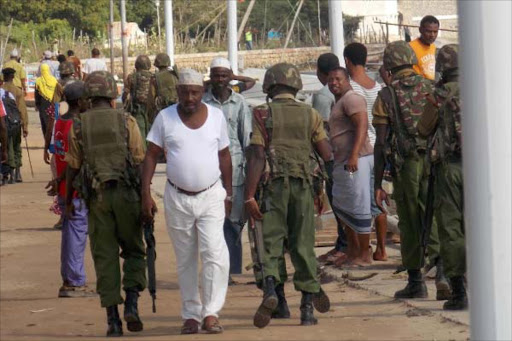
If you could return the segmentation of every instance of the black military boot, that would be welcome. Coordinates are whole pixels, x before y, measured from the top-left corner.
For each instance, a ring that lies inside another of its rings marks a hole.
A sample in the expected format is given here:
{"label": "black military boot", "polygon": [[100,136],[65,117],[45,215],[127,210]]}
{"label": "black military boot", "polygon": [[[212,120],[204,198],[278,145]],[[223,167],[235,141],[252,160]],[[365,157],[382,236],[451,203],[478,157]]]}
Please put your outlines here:
{"label": "black military boot", "polygon": [[15,183],[14,178],[14,169],[11,169],[9,172],[9,179],[8,184],[13,184]]}
{"label": "black military boot", "polygon": [[450,277],[450,282],[452,290],[451,296],[449,300],[443,304],[443,310],[462,310],[467,309],[468,305],[468,300],[464,282],[464,276],[456,276],[451,278]]}
{"label": "black military boot", "polygon": [[436,300],[447,300],[451,298],[450,286],[444,275],[444,268],[443,263],[440,257],[439,256],[436,260],[436,275],[435,279],[436,289]]}
{"label": "black military boot", "polygon": [[313,293],[305,292],[303,290],[300,308],[301,315],[300,320],[301,318],[301,325],[306,326],[316,325],[318,322],[314,315],[313,299],[314,295]]}
{"label": "black military boot", "polygon": [[276,309],[272,312],[272,316],[271,317],[275,319],[283,319],[290,318],[290,313],[285,296],[284,289],[284,284],[280,284],[275,287],[275,291],[278,298],[278,304]]}
{"label": "black military boot", "polygon": [[395,292],[394,298],[428,298],[428,293],[426,285],[424,281],[420,270],[408,270],[408,282],[407,286],[403,289]]}
{"label": "black military boot", "polygon": [[138,332],[143,330],[143,324],[139,317],[138,312],[138,308],[137,303],[139,295],[137,288],[130,288],[126,290],[126,296],[124,306],[124,318],[127,323],[127,329],[132,332]]}
{"label": "black military boot", "polygon": [[23,181],[21,176],[20,167],[16,167],[15,172],[15,181],[17,182],[21,182]]}
{"label": "black military boot", "polygon": [[273,276],[267,276],[264,281],[264,294],[263,299],[257,311],[254,316],[253,322],[254,326],[259,328],[263,328],[269,324],[270,320],[273,312],[276,308],[278,304],[278,298],[275,289],[275,280]]}
{"label": "black military boot", "polygon": [[115,306],[110,306],[106,308],[107,312],[107,317],[108,327],[106,336],[109,337],[119,337],[123,335],[122,324],[122,323],[119,316],[118,307],[117,305],[113,305]]}

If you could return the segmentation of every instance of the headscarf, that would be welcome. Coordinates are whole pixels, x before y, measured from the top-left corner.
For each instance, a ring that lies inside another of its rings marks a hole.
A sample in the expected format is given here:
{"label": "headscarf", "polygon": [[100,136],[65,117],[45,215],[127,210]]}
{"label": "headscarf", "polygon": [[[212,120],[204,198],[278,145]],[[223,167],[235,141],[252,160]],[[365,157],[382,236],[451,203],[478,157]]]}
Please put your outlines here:
{"label": "headscarf", "polygon": [[43,98],[47,99],[48,101],[52,101],[57,83],[57,79],[51,74],[49,65],[44,63],[40,66],[41,76],[36,79],[36,88],[39,92]]}

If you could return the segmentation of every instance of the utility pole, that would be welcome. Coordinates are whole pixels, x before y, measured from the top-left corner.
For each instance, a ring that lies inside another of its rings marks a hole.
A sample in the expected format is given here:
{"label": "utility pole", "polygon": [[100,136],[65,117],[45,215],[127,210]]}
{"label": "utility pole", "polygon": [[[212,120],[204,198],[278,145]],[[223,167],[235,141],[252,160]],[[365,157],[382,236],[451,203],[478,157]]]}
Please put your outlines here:
{"label": "utility pole", "polygon": [[298,6],[296,11],[290,28],[288,31],[284,46],[284,49],[286,49],[288,45],[290,39],[293,32],[294,27],[299,14],[302,6],[304,2],[304,0],[301,0]]}
{"label": "utility pole", "polygon": [[114,38],[113,34],[114,14],[114,0],[110,0],[110,13],[109,26],[110,46],[110,59],[111,73],[113,76],[115,71],[114,58]]}
{"label": "utility pole", "polygon": [[331,48],[332,53],[338,56],[340,61],[340,66],[345,66],[343,55],[343,50],[345,45],[344,40],[343,24],[342,15],[342,2],[338,0],[329,0],[328,4],[329,6],[329,15],[330,37],[329,37]]}
{"label": "utility pole", "polygon": [[172,4],[172,0],[165,0],[164,3],[165,28],[166,40],[166,52],[169,56],[171,61],[171,66],[174,67],[174,42],[173,21]]}
{"label": "utility pole", "polygon": [[322,40],[321,23],[321,17],[320,4],[320,0],[317,0],[317,6],[318,22],[318,26],[319,42],[319,46],[322,46]]}
{"label": "utility pole", "polygon": [[123,72],[123,81],[126,82],[126,79],[128,75],[128,68],[127,64],[128,60],[128,48],[126,38],[127,34],[126,27],[126,0],[120,0],[121,23],[121,34],[122,50]]}
{"label": "utility pole", "polygon": [[160,0],[155,0],[157,15],[158,34],[158,49],[160,53],[161,51],[161,35],[160,18],[160,14],[159,10],[160,4]]}
{"label": "utility pole", "polygon": [[231,63],[232,70],[234,74],[238,74],[238,54],[237,23],[237,2],[232,0],[227,0],[227,6],[228,34],[228,57]]}
{"label": "utility pole", "polygon": [[[464,193],[464,211],[468,265],[471,340],[512,340],[512,330],[510,322],[512,318],[511,295],[512,279],[512,265],[510,247],[512,221],[510,208],[511,204],[512,141],[510,132],[512,104],[510,94],[512,90],[510,75],[512,70],[511,59],[512,3],[508,1],[457,1],[461,47],[459,57],[461,65],[461,90],[463,110],[462,118]],[[474,72],[475,65],[479,66],[478,72]]]}

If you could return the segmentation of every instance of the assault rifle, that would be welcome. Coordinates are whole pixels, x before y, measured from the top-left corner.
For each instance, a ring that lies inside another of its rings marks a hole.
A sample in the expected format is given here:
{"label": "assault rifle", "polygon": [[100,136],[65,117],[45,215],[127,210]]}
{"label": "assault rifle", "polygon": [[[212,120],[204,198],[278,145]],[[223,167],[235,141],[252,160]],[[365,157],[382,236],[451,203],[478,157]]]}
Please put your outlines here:
{"label": "assault rifle", "polygon": [[427,146],[427,154],[426,159],[429,165],[429,170],[427,191],[427,195],[425,205],[425,212],[424,216],[422,220],[422,234],[421,238],[422,252],[422,264],[424,265],[427,248],[429,243],[430,237],[433,221],[434,207],[434,203],[435,165],[432,159],[432,154],[433,146],[435,139],[435,135],[429,139],[429,142]]}
{"label": "assault rifle", "polygon": [[144,235],[146,246],[147,267],[148,275],[148,289],[152,298],[152,310],[154,314],[156,311],[156,307],[155,303],[156,297],[156,278],[155,267],[156,253],[155,246],[156,246],[154,234],[154,221],[143,223]]}
{"label": "assault rifle", "polygon": [[[246,266],[246,270],[250,270],[252,268],[254,272],[256,280],[256,285],[261,280],[262,289],[265,283],[264,278],[264,253],[263,232],[263,228],[262,221],[254,220],[249,218],[249,223],[250,225],[248,229],[249,240],[251,251],[251,255],[252,263]],[[263,196],[263,188],[264,186],[261,182],[259,183],[256,197],[262,213],[265,213],[266,208],[269,207],[263,202],[262,204]]]}

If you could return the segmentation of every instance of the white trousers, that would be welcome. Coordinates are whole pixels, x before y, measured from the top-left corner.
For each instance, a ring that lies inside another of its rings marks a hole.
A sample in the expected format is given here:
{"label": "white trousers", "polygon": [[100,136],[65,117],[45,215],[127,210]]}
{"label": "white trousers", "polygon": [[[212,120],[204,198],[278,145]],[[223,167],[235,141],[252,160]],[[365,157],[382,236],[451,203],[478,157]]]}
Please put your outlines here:
{"label": "white trousers", "polygon": [[[217,316],[224,304],[228,286],[229,266],[229,254],[223,231],[223,227],[225,216],[224,200],[226,196],[226,192],[219,180],[212,188],[197,195],[191,196],[180,193],[167,182],[164,198],[165,214],[168,232],[174,247],[182,304],[182,319],[193,319],[199,322],[206,316]],[[202,261],[201,282],[202,293],[200,298],[198,278],[198,252]]]}

